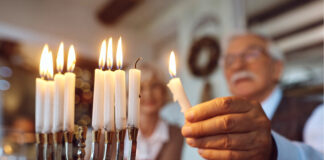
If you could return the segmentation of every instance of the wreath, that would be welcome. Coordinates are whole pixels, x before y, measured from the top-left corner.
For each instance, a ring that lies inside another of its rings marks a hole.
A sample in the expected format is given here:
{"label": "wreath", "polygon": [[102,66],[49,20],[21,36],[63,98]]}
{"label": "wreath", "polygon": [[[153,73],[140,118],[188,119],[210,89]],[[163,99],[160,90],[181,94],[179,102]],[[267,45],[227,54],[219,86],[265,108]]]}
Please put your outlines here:
{"label": "wreath", "polygon": [[[193,75],[197,76],[198,77],[204,77],[209,75],[217,68],[220,55],[220,46],[217,40],[211,37],[204,37],[195,41],[192,45],[190,50],[188,64],[189,62],[189,68]],[[198,61],[201,56],[203,52],[200,52],[204,49],[207,49],[209,53],[208,62],[204,65],[200,65],[199,66]]]}

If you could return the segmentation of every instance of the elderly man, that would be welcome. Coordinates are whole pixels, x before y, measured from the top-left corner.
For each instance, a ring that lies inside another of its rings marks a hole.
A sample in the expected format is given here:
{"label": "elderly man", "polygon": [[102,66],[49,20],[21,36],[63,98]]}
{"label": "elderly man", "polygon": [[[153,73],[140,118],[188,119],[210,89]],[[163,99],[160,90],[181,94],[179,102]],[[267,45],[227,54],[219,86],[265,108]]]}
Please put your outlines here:
{"label": "elderly man", "polygon": [[234,36],[230,41],[224,59],[225,74],[230,90],[234,96],[232,97],[218,98],[198,105],[192,108],[185,113],[185,117],[187,122],[182,129],[182,133],[187,139],[187,143],[192,146],[199,148],[199,154],[206,159],[294,159],[322,159],[323,155],[304,144],[296,142],[292,142],[285,138],[279,135],[280,134],[292,140],[302,141],[304,124],[318,103],[297,99],[288,98],[283,96],[281,91],[277,84],[280,78],[283,68],[281,60],[282,55],[275,49],[269,40],[255,34],[250,33]]}

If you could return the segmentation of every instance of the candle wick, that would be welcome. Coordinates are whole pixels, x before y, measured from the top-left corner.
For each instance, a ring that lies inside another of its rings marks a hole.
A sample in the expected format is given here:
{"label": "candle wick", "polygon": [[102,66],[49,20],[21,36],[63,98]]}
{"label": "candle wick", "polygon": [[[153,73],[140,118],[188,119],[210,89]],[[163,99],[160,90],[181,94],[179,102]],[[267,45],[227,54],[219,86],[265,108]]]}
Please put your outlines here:
{"label": "candle wick", "polygon": [[138,58],[137,59],[135,63],[135,70],[137,67],[137,63],[144,58],[140,57]]}
{"label": "candle wick", "polygon": [[104,67],[103,66],[99,66],[100,71],[101,70],[104,70]]}

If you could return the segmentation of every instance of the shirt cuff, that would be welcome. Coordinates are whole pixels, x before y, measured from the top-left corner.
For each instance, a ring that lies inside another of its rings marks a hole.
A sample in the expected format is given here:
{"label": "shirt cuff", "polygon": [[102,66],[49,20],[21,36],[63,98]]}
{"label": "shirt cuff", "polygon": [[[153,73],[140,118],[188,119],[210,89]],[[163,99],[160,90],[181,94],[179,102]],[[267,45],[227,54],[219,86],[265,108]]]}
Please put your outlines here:
{"label": "shirt cuff", "polygon": [[272,132],[272,136],[276,145],[277,153],[278,154],[277,159],[280,160],[286,160],[290,159],[297,160],[324,160],[324,155],[321,153],[315,150],[311,147],[305,144],[298,142],[291,141],[282,136],[277,133],[273,131]]}

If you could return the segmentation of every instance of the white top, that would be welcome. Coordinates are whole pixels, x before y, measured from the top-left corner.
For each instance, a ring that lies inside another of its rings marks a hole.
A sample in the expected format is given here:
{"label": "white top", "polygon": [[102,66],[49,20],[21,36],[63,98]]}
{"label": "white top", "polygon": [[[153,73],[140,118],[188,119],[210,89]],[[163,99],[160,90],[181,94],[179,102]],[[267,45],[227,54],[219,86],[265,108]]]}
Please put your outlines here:
{"label": "white top", "polygon": [[267,117],[271,120],[275,112],[279,105],[282,98],[282,90],[278,87],[276,87],[269,97],[261,103],[263,109]]}
{"label": "white top", "polygon": [[[159,153],[162,148],[163,144],[169,140],[169,130],[168,125],[165,121],[161,120],[159,120],[156,127],[154,131],[150,137],[144,137],[140,131],[139,129],[137,140],[137,146],[136,159],[139,160],[152,160],[156,159]],[[127,135],[126,134],[125,146],[125,150],[124,154],[127,154],[123,157],[129,157],[130,151],[130,145],[131,145]]]}
{"label": "white top", "polygon": [[313,111],[313,112],[311,116],[308,120],[305,125],[304,132],[304,139],[305,143],[310,145],[319,151],[321,151],[324,155],[324,106],[323,104],[319,106]]}

